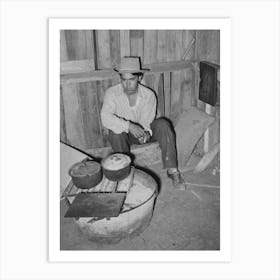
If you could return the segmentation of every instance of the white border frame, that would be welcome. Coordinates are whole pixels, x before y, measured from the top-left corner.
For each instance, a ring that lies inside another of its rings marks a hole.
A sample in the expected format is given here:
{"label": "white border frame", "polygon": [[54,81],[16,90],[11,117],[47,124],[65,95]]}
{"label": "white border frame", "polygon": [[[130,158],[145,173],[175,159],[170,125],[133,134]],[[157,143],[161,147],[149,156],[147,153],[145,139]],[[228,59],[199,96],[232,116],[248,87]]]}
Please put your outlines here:
{"label": "white border frame", "polygon": [[[231,97],[231,21],[227,18],[214,19],[158,18],[133,19],[129,18],[99,19],[56,19],[49,19],[49,261],[56,262],[86,262],[84,261],[98,262],[122,260],[122,262],[153,262],[156,260],[162,262],[200,262],[204,261],[217,262],[229,262],[231,258],[231,139]],[[221,76],[220,89],[223,93],[221,101],[221,172],[220,205],[220,251],[215,251],[114,251],[98,251],[98,255],[95,251],[60,251],[60,249],[59,180],[60,163],[59,156],[59,117],[60,112],[59,108],[60,60],[60,30],[67,29],[128,29],[134,29],[167,29],[184,29],[188,30],[203,29],[220,29],[220,54]]]}

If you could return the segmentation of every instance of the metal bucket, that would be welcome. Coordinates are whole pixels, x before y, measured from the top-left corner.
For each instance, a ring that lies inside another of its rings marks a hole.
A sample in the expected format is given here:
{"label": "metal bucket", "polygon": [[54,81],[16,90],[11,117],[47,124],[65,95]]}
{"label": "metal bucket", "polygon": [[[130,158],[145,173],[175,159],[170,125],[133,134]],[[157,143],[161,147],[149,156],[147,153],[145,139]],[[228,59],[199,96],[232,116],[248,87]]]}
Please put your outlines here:
{"label": "metal bucket", "polygon": [[[94,220],[91,218],[79,218],[74,220],[84,234],[86,234],[89,240],[102,243],[117,243],[125,238],[132,238],[145,230],[150,223],[152,216],[154,207],[155,199],[157,195],[157,184],[153,178],[148,174],[138,169],[135,169],[133,184],[127,195],[124,205],[136,198],[136,201],[130,209],[123,209],[118,217],[112,217],[108,219]],[[138,192],[138,198],[135,196],[139,188],[144,190],[140,193]]]}

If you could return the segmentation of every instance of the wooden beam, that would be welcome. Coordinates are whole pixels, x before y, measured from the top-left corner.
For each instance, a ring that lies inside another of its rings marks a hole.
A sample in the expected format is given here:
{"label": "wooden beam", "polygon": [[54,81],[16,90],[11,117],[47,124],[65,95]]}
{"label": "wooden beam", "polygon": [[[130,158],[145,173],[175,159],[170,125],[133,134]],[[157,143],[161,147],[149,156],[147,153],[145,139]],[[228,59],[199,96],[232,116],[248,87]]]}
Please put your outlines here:
{"label": "wooden beam", "polygon": [[83,73],[93,71],[95,70],[95,66],[94,59],[89,59],[87,60],[75,60],[62,62],[60,65],[60,74],[63,75],[71,74],[76,73]]}
{"label": "wooden beam", "polygon": [[[71,73],[72,70],[66,70],[61,76],[61,84],[75,83],[80,82],[93,81],[113,79],[117,77],[117,73],[110,69],[103,70],[87,71],[82,72],[78,73]],[[149,64],[143,65],[143,68],[150,69],[145,75],[150,75],[154,73],[160,73],[178,71],[188,68],[193,68],[193,61],[173,61],[171,62],[159,63],[153,64]],[[67,67],[62,63],[61,69],[67,69]],[[72,65],[76,65],[76,62],[72,61]],[[81,65],[82,63],[80,60],[77,65]],[[73,66],[74,68],[78,68],[78,66]],[[89,65],[90,61],[88,64]]]}

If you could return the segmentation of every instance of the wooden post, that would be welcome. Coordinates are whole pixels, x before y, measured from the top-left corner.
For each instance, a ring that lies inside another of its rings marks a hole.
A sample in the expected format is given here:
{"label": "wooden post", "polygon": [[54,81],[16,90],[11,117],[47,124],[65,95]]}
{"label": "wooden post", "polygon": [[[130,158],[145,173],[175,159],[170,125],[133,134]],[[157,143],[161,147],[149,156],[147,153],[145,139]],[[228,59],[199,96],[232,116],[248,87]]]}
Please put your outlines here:
{"label": "wooden post", "polygon": [[[209,128],[207,128],[204,134],[204,151],[206,154],[209,150]],[[206,104],[205,108],[205,112],[210,115],[211,115],[211,110],[212,106],[208,104]]]}
{"label": "wooden post", "polygon": [[165,117],[170,118],[171,110],[171,74],[170,72],[166,72],[162,75],[164,75],[164,103],[165,113]]}

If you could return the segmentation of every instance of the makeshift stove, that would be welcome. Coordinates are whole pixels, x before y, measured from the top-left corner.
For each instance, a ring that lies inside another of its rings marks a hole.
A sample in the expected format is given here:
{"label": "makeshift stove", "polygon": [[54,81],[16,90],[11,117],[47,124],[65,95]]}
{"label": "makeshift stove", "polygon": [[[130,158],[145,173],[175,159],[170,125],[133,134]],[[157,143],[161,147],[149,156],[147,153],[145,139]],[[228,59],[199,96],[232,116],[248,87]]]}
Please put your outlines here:
{"label": "makeshift stove", "polygon": [[[63,193],[61,197],[67,203],[68,207],[64,217],[73,218],[75,222],[84,234],[91,240],[97,242],[112,243],[116,243],[125,238],[132,238],[145,230],[149,226],[152,216],[154,207],[155,199],[157,195],[157,184],[153,178],[145,172],[130,165],[127,175],[119,180],[114,180],[103,168],[103,175],[102,179],[96,186],[86,189],[80,188],[75,185],[72,179]],[[102,164],[102,168],[104,165],[104,160]]]}

